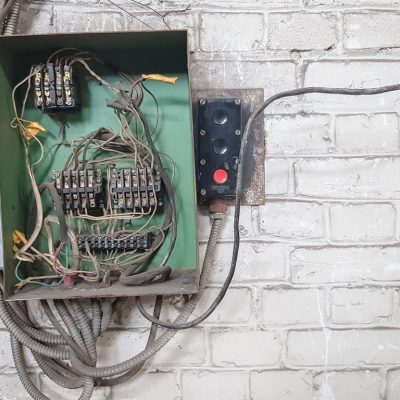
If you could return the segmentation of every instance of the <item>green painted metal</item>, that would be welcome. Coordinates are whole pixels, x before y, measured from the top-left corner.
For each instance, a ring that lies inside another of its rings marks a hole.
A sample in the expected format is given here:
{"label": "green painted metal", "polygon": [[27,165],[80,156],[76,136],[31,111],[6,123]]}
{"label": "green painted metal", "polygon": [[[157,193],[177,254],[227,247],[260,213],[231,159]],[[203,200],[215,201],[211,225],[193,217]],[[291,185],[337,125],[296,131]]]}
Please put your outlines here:
{"label": "green painted metal", "polygon": [[[159,128],[155,136],[155,144],[159,151],[167,154],[173,159],[175,166],[174,186],[177,194],[178,214],[178,235],[176,245],[168,264],[174,269],[198,271],[195,183],[190,87],[187,64],[186,32],[145,33],[48,35],[36,37],[28,36],[0,38],[0,187],[4,253],[3,264],[7,293],[12,294],[15,281],[14,274],[15,262],[12,251],[12,232],[15,228],[27,233],[31,230],[33,221],[33,198],[28,186],[25,172],[23,148],[17,132],[9,126],[13,115],[10,99],[12,87],[29,72],[31,65],[44,60],[53,50],[64,47],[75,47],[96,52],[102,58],[107,61],[107,65],[98,64],[96,69],[105,79],[118,85],[118,78],[114,72],[119,68],[132,75],[140,75],[144,73],[158,73],[179,77],[176,85],[168,85],[157,82],[148,82],[147,86],[154,94],[158,100],[160,112]],[[82,111],[65,114],[65,119],[68,124],[66,131],[67,141],[85,135],[101,127],[118,129],[118,122],[112,109],[106,107],[106,99],[112,99],[116,96],[88,75],[83,68],[78,68],[79,84],[82,100]],[[62,170],[70,149],[65,146],[56,146],[61,140],[59,136],[61,117],[51,117],[42,113],[34,107],[30,97],[24,118],[39,122],[48,130],[39,136],[45,148],[46,158],[36,173],[38,183],[50,180],[52,169]],[[155,123],[156,107],[150,96],[146,96],[142,108],[151,124]],[[169,241],[169,237],[150,264],[149,268],[157,266],[164,255]],[[53,212],[48,196],[43,196],[45,210]],[[32,145],[32,162],[39,156],[39,147]],[[45,244],[43,237],[37,245],[44,248]],[[168,158],[164,157],[166,167],[170,165]],[[161,221],[162,214],[155,219]]]}

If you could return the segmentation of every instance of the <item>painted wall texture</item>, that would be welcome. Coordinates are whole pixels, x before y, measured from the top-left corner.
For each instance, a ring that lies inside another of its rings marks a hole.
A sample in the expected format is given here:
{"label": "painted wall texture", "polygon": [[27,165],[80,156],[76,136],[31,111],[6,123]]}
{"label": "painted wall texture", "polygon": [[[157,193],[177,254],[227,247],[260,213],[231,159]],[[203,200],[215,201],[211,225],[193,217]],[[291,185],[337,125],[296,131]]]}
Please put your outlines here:
{"label": "painted wall texture", "polygon": [[[266,113],[266,206],[243,209],[241,223],[242,244],[238,269],[233,286],[220,308],[199,328],[179,333],[173,341],[153,359],[136,379],[115,388],[96,390],[94,399],[111,400],[243,400],[396,400],[400,398],[400,315],[398,282],[400,277],[400,167],[399,118],[400,92],[376,97],[350,98],[315,95],[279,101]],[[193,88],[263,88],[267,96],[286,89],[314,85],[366,88],[400,82],[400,0],[252,0],[168,1],[144,0],[147,4],[166,14],[165,21],[173,28],[189,28],[190,38]],[[142,20],[137,20],[106,0],[68,1],[32,1],[25,4],[19,29],[21,33],[129,30],[154,28],[167,29],[163,19],[131,0],[112,0]],[[101,339],[100,350],[103,365],[124,359],[144,348],[148,325],[129,302],[115,321],[113,329]],[[15,374],[7,334],[3,327],[0,331],[0,399],[28,399]],[[207,295],[196,314],[200,313],[215,294],[227,272],[232,243],[232,218],[229,214],[218,251],[217,267]],[[60,391],[41,375],[32,362],[31,372],[35,380],[50,398],[59,400],[78,398],[78,393]],[[199,215],[202,252],[209,228],[207,215]],[[180,304],[172,298],[164,316],[176,314]]]}

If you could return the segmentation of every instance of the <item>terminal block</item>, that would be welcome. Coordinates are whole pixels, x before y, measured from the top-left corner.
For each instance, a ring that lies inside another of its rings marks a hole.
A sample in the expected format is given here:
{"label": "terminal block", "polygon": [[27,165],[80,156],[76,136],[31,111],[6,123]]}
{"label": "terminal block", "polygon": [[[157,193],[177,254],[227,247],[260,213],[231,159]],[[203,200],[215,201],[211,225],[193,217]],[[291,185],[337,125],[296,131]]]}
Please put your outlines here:
{"label": "terminal block", "polygon": [[147,250],[150,248],[152,241],[151,233],[146,233],[141,235],[131,235],[124,237],[101,234],[102,235],[77,235],[76,237],[79,250],[86,251],[88,246],[91,251],[99,251],[116,250],[120,251]]}
{"label": "terminal block", "polygon": [[87,169],[85,170],[74,170],[54,171],[52,177],[55,186],[61,198],[64,210],[66,213],[73,212],[74,214],[81,213],[91,213],[102,210],[104,204],[103,201],[103,179],[102,170]]}
{"label": "terminal block", "polygon": [[162,205],[161,190],[161,177],[159,171],[149,168],[132,168],[128,169],[113,169],[111,174],[110,187],[111,200],[113,208],[119,210],[126,210],[139,211],[143,209],[147,210]]}
{"label": "terminal block", "polygon": [[34,97],[36,106],[44,112],[52,113],[53,112],[74,110],[79,109],[78,95],[72,67],[64,64],[57,64],[50,63],[42,65],[38,65],[34,67],[33,85],[35,94]]}

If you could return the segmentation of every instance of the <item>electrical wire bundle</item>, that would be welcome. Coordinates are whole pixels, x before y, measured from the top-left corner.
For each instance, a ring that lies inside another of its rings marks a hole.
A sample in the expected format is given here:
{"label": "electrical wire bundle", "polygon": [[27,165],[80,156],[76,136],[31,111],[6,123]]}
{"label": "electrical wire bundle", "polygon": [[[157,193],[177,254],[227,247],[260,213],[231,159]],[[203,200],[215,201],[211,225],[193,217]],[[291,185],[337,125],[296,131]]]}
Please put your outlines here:
{"label": "electrical wire bundle", "polygon": [[[58,285],[67,281],[69,285],[76,278],[90,282],[110,283],[113,279],[119,279],[123,285],[136,285],[168,278],[172,269],[166,264],[174,247],[177,235],[175,194],[172,182],[175,167],[173,161],[168,155],[159,153],[152,140],[158,126],[158,103],[156,98],[144,85],[143,80],[147,78],[134,79],[123,72],[118,75],[129,85],[124,88],[118,88],[112,85],[94,71],[89,63],[93,61],[102,62],[90,53],[71,48],[55,51],[46,62],[69,67],[77,63],[81,64],[90,75],[116,95],[118,99],[106,102],[114,111],[118,129],[101,128],[83,137],[56,146],[66,145],[72,150],[65,163],[64,170],[72,170],[84,173],[89,169],[94,168],[107,176],[106,197],[107,201],[98,216],[86,212],[68,213],[65,217],[62,203],[53,183],[46,182],[39,185],[36,181],[35,173],[40,167],[46,157],[44,147],[37,134],[32,134],[31,128],[38,124],[23,118],[31,86],[31,80],[38,72],[38,68],[32,68],[29,75],[13,89],[13,103],[15,115],[11,125],[19,131],[25,148],[26,165],[31,184],[36,206],[36,218],[34,230],[27,240],[21,232],[16,232],[16,238],[23,246],[15,251],[18,262],[16,274],[20,288],[26,284]],[[151,198],[155,201],[153,207],[120,211],[113,208],[111,197],[111,178],[115,167],[137,168],[141,171],[157,171],[165,189],[166,205],[162,224],[153,223],[159,205],[153,182],[148,182],[152,188]],[[76,234],[98,235],[105,233],[120,242],[142,233],[151,234],[152,240],[151,246],[145,251],[108,249],[100,254],[93,254],[86,241],[84,253],[79,251]],[[144,97],[144,91],[150,94],[157,106],[157,120],[152,133],[140,107]],[[22,279],[19,274],[19,267],[22,262],[33,264],[40,263],[47,265],[52,273]],[[159,267],[150,271],[143,271],[146,265],[165,241],[168,232],[172,232],[169,247]],[[57,215],[45,215],[42,197],[45,190],[49,193]],[[18,114],[15,96],[18,89],[26,84],[26,90],[23,100],[21,110]],[[47,237],[47,251],[41,251],[34,245],[43,233]],[[31,147],[39,145],[41,157],[35,162],[31,161]],[[59,240],[57,244],[53,236],[53,225],[59,225]],[[161,157],[171,164],[171,178],[165,168]],[[163,78],[164,81],[171,82],[171,78]]]}

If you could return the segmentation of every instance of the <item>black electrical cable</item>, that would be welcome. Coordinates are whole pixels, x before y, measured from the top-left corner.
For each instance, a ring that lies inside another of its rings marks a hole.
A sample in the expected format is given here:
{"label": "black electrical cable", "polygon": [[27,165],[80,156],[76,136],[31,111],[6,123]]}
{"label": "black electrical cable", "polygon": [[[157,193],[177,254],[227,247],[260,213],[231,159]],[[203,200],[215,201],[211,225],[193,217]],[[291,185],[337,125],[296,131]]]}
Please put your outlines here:
{"label": "black electrical cable", "polygon": [[68,236],[67,225],[63,208],[61,200],[59,195],[55,186],[48,182],[45,182],[39,186],[40,191],[47,190],[52,198],[57,216],[60,226],[60,240],[62,244],[66,244],[68,241]]}
{"label": "black electrical cable", "polygon": [[254,122],[259,115],[270,105],[277,100],[282,98],[298,96],[309,94],[326,94],[366,96],[380,94],[400,90],[400,84],[379,87],[378,88],[358,89],[315,87],[301,88],[282,92],[268,98],[251,116],[246,126],[242,139],[242,144],[239,157],[239,162],[237,180],[237,194],[235,202],[234,221],[234,242],[230,269],[226,279],[218,295],[209,308],[202,315],[191,321],[181,324],[168,323],[155,318],[148,313],[144,308],[140,298],[137,298],[137,302],[138,308],[143,316],[151,322],[165,328],[181,330],[195,327],[211,315],[222,301],[232,281],[236,268],[240,243],[240,239],[239,224],[241,199],[243,195],[243,166],[247,152],[248,137],[253,128]]}

